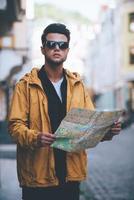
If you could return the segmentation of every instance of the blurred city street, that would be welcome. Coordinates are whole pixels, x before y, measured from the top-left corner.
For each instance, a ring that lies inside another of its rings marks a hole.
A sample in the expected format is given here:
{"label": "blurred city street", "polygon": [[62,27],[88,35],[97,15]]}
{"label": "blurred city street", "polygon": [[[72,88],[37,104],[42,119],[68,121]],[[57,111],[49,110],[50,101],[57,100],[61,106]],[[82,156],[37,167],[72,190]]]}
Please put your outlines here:
{"label": "blurred city street", "polygon": [[104,142],[100,144],[95,148],[91,150],[90,149],[89,158],[89,177],[87,181],[82,185],[85,197],[87,197],[84,199],[97,200],[134,200],[134,155],[133,157],[134,151],[133,145],[134,139],[134,128],[132,127],[130,128],[122,131],[120,135],[119,136],[115,136],[112,141],[108,142]]}
{"label": "blurred city street", "polygon": [[16,171],[16,158],[15,160],[16,154],[16,146],[14,145],[1,145],[0,148],[0,200],[20,200],[21,198],[21,191],[18,185],[18,183]]}
{"label": "blurred city street", "polygon": [[[89,177],[86,182],[82,183],[81,188],[81,200],[134,200],[134,155],[133,157],[134,151],[133,147],[134,139],[134,127],[131,126],[130,128],[123,130],[120,135],[115,137],[112,141],[108,142],[104,142],[100,144],[90,151],[88,155],[89,159]],[[15,150],[15,146],[10,145],[5,147],[4,149],[4,145],[1,145],[0,150],[0,179],[1,183],[0,188],[0,200],[21,200],[21,191],[18,184],[16,173],[16,169]]]}
{"label": "blurred city street", "polygon": [[[72,72],[77,72],[80,76],[94,105],[97,110],[106,111],[122,110],[123,112],[121,119],[123,125],[123,129],[120,135],[114,137],[112,141],[106,142],[102,142],[94,148],[88,150],[88,177],[86,181],[82,182],[80,200],[134,200],[134,104],[134,0],[76,0],[72,1],[46,0],[1,0],[0,3],[0,200],[21,200],[21,190],[17,179],[16,166],[16,146],[13,142],[8,132],[8,121],[11,102],[12,97],[16,83],[26,74],[30,72],[33,67],[39,68],[46,64],[46,59],[42,53],[42,48],[54,49],[47,46],[47,42],[41,42],[41,38],[44,28],[50,23],[62,23],[69,28],[71,35],[70,41],[68,44],[69,55],[64,64],[64,68]],[[31,122],[29,118],[30,109],[26,113],[28,124],[35,124],[35,121]],[[59,41],[55,43],[54,50],[58,46],[61,53],[64,49],[58,45]],[[24,103],[34,107],[36,100]],[[47,105],[42,95],[43,105]],[[35,130],[43,131],[41,127]],[[46,114],[45,109],[41,116]],[[79,102],[79,95],[76,96]],[[71,108],[76,107],[75,103]],[[35,97],[31,95],[29,99]],[[70,86],[70,91],[73,91]]]}

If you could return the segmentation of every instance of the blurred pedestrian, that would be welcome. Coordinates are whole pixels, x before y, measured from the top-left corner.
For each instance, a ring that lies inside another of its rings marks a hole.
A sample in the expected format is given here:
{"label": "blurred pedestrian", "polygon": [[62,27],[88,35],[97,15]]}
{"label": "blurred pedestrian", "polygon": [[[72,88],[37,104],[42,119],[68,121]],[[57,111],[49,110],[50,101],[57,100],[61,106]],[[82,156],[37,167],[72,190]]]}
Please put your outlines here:
{"label": "blurred pedestrian", "polygon": [[[52,200],[56,199],[61,200],[79,200],[79,188],[80,182],[86,178],[87,172],[87,161],[86,152],[82,151],[73,153],[70,153],[57,149],[49,147],[56,139],[54,134],[60,123],[68,111],[72,108],[78,108],[95,109],[80,77],[77,73],[72,73],[63,67],[63,64],[67,57],[69,50],[70,32],[64,24],[54,23],[49,25],[45,28],[41,37],[42,44],[41,51],[45,59],[44,65],[39,69],[34,68],[31,72],[25,75],[16,85],[12,100],[9,118],[9,130],[17,145],[17,167],[18,177],[22,191],[22,200]],[[110,132],[110,137],[106,138],[106,136],[102,141],[111,139],[114,135],[119,133],[120,129],[120,123],[116,123]]]}

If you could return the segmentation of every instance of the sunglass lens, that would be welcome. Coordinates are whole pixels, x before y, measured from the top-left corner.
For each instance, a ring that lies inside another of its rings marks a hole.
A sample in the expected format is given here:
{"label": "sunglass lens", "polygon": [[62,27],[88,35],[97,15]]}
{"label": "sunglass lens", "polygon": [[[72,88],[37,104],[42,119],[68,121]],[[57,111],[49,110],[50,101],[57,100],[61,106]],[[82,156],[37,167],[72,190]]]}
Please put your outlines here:
{"label": "sunglass lens", "polygon": [[53,41],[47,41],[46,44],[47,48],[53,49],[54,47],[55,49],[56,43]]}
{"label": "sunglass lens", "polygon": [[62,49],[67,49],[69,45],[68,42],[64,42],[58,41],[60,42],[54,41],[46,41],[46,46],[47,48],[52,49],[56,48],[57,44],[59,48]]}
{"label": "sunglass lens", "polygon": [[59,48],[62,49],[67,49],[68,47],[68,42],[59,42]]}

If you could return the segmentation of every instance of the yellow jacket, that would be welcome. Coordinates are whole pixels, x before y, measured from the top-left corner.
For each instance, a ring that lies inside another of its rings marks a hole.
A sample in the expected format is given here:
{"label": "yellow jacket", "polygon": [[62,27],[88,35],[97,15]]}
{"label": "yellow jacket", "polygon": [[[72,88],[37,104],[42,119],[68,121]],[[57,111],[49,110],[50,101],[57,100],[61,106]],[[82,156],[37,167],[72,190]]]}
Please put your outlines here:
{"label": "yellow jacket", "polygon": [[[38,149],[36,141],[38,132],[51,132],[50,120],[48,114],[48,107],[47,98],[42,87],[40,80],[37,75],[38,69],[34,68],[30,73],[25,75],[16,85],[12,100],[11,105],[9,116],[9,131],[11,135],[17,144],[17,166],[18,178],[21,186],[36,187],[44,187],[49,186],[58,185],[58,181],[55,172],[54,159],[53,148],[49,147],[39,148]],[[79,108],[94,109],[93,105],[82,83],[78,74],[69,72],[70,71],[65,70],[66,77],[67,81],[67,112],[72,108]],[[80,152],[72,153],[67,153],[67,181],[80,181],[86,179],[87,169],[87,159],[85,150]]]}

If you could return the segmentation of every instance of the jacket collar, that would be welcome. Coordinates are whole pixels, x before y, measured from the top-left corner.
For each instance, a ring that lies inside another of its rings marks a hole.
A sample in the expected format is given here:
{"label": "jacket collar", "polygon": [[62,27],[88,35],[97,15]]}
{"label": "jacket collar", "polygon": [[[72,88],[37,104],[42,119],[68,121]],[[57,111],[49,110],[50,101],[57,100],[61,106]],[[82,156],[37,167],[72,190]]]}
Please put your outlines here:
{"label": "jacket collar", "polygon": [[[41,87],[42,89],[42,85],[40,79],[38,77],[38,73],[40,69],[38,68],[33,68],[31,72],[26,74],[21,80],[25,80],[26,81],[30,84],[37,85]],[[73,73],[66,69],[64,69],[65,74],[67,81],[69,78],[69,80],[72,86],[73,85],[76,83],[81,81],[80,75],[77,73]]]}

